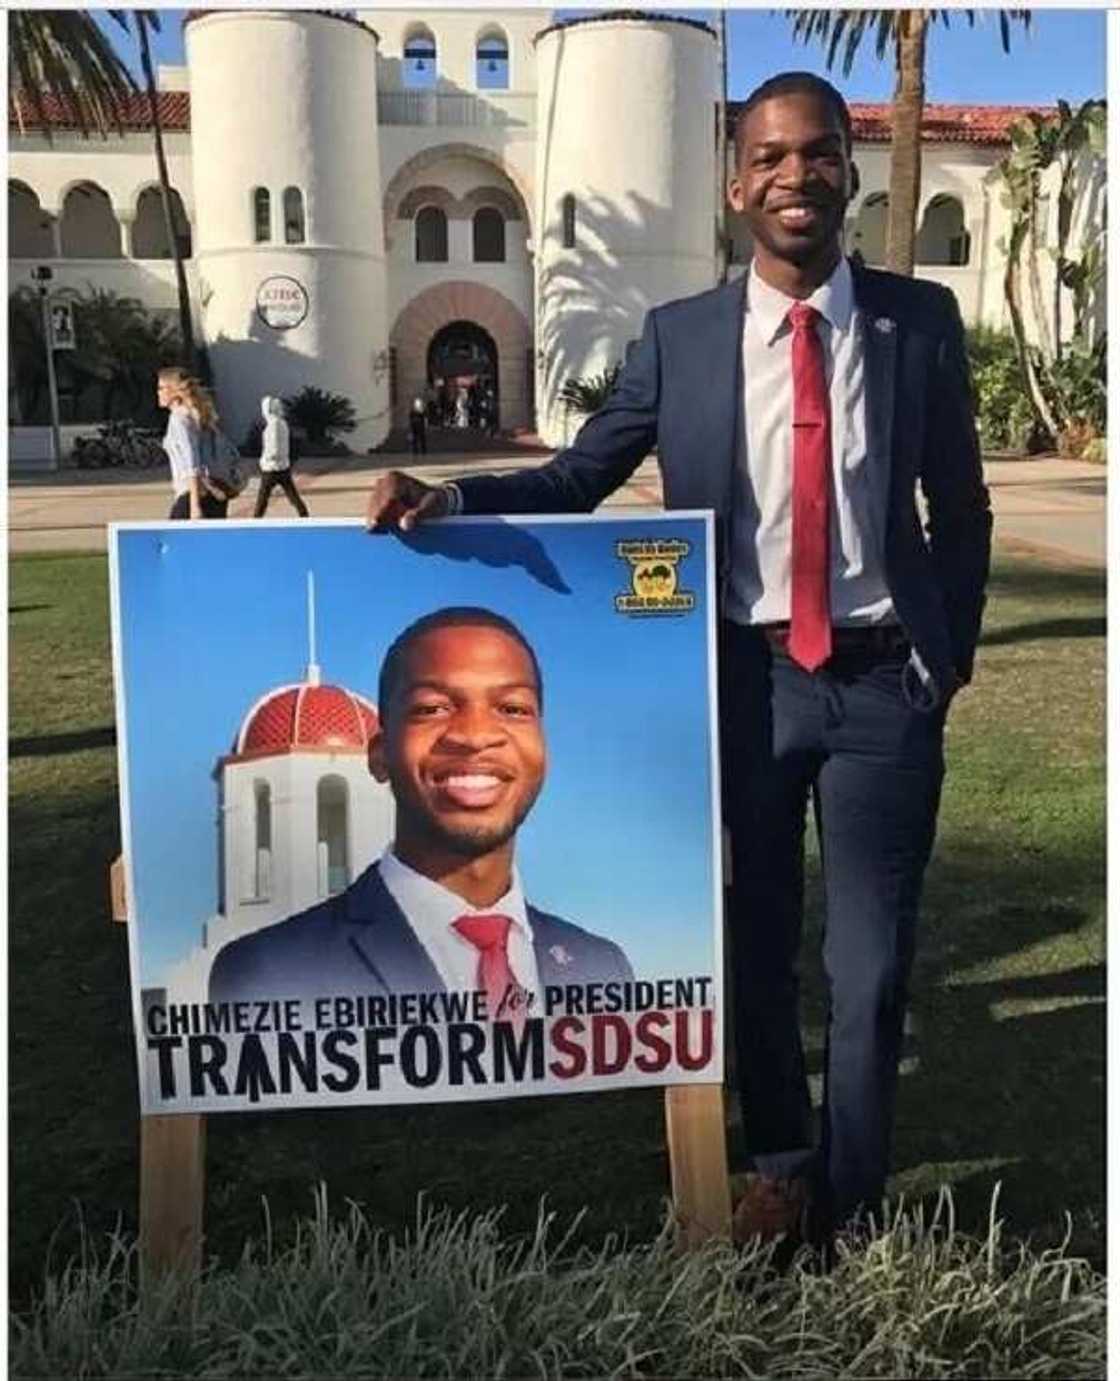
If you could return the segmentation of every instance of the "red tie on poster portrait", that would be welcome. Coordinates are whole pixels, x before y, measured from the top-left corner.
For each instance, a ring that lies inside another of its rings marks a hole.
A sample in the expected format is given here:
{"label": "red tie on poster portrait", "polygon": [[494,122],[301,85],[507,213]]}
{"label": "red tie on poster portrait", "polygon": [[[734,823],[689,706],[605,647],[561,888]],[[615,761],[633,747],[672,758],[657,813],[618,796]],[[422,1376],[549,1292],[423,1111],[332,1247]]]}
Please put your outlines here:
{"label": "red tie on poster portrait", "polygon": [[477,982],[479,989],[485,991],[490,1019],[510,1020],[518,1030],[523,1026],[525,1018],[523,991],[517,981],[508,959],[508,938],[512,918],[502,914],[465,914],[454,921],[452,927],[479,951]]}
{"label": "red tie on poster portrait", "polygon": [[791,574],[791,617],[788,647],[790,657],[811,673],[827,660],[831,652],[831,623],[829,597],[829,480],[831,469],[831,427],[823,348],[815,327],[821,313],[804,303],[794,303],[787,316],[792,328],[791,355],[793,387],[793,486]]}

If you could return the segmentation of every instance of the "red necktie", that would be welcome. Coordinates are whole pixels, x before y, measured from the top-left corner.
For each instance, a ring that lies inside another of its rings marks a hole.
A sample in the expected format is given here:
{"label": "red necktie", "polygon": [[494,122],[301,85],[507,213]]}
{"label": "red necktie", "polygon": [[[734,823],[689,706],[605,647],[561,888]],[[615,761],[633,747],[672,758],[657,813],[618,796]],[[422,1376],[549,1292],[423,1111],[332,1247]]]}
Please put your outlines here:
{"label": "red necktie", "polygon": [[815,308],[799,302],[792,306],[787,315],[792,328],[791,352],[793,387],[793,477],[791,587],[791,620],[788,647],[790,657],[810,673],[829,659],[832,644],[829,590],[829,485],[831,466],[831,436],[829,400],[825,374],[823,347],[814,327],[820,315]]}
{"label": "red necktie", "polygon": [[453,922],[453,928],[480,951],[476,985],[486,993],[490,1019],[511,1021],[519,1030],[525,1019],[525,995],[512,971],[507,954],[508,935],[512,922],[508,916],[500,914],[462,915]]}

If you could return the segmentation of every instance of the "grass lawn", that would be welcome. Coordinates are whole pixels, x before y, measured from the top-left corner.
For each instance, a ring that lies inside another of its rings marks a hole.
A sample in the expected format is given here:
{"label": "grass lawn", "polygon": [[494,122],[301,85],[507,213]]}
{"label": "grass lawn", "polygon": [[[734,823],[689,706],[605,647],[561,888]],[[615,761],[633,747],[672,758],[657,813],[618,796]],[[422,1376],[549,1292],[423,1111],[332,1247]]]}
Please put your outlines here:
{"label": "grass lawn", "polygon": [[[996,562],[976,682],[953,709],[938,850],[930,871],[898,1117],[895,1187],[916,1198],[953,1183],[961,1226],[984,1233],[993,1182],[1002,1179],[1001,1205],[1011,1233],[1049,1244],[1064,1236],[1066,1210],[1074,1217],[1073,1247],[1104,1268],[1104,574],[1003,557]],[[56,1267],[75,1249],[81,1222],[97,1236],[119,1223],[134,1232],[137,1200],[137,1091],[130,1022],[126,930],[108,922],[107,866],[120,847],[104,556],[69,554],[13,558],[10,585],[10,1264],[13,1304],[19,1308],[41,1279],[50,1253]],[[278,1239],[310,1208],[315,1182],[326,1181],[333,1205],[359,1200],[371,1223],[393,1229],[414,1222],[417,1193],[457,1210],[509,1203],[505,1228],[533,1230],[542,1193],[566,1220],[588,1204],[582,1235],[591,1243],[612,1230],[651,1237],[660,1226],[668,1181],[660,1097],[654,1090],[610,1095],[535,1098],[476,1106],[216,1116],[209,1119],[207,1225],[210,1250],[229,1263],[262,1222],[260,1196],[267,1195]],[[809,1046],[819,1061],[821,998],[814,961],[819,931],[809,926]]]}

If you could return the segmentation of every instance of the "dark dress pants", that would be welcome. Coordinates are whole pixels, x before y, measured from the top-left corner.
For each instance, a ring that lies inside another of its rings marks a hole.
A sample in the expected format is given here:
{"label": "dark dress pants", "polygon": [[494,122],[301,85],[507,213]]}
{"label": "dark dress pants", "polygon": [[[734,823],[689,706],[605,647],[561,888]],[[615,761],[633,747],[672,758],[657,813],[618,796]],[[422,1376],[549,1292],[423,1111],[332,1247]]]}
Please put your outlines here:
{"label": "dark dress pants", "polygon": [[290,469],[278,471],[263,471],[257,494],[254,517],[259,518],[264,515],[273,489],[279,487],[283,490],[293,507],[300,516],[305,518],[310,515],[295,485]]}
{"label": "dark dress pants", "polygon": [[[901,683],[907,652],[845,651],[811,675],[770,646],[760,633],[729,623],[722,629],[721,712],[725,815],[731,833],[732,875],[730,919],[737,1065],[747,1149],[760,1173],[777,1176],[805,1175],[813,1181],[823,1224],[842,1223],[861,1206],[877,1212],[887,1176],[905,1005],[923,873],[932,848],[943,772],[943,710],[923,711],[910,706]],[[828,996],[820,1144],[816,1147],[799,1016],[798,966],[804,893],[804,839],[808,801],[812,801],[820,844],[826,913],[822,956]]]}
{"label": "dark dress pants", "polygon": [[[207,491],[203,491],[200,496],[200,510],[203,519],[223,519],[227,517],[228,500],[220,500]],[[190,502],[189,493],[176,496],[169,514],[169,520],[190,520]]]}

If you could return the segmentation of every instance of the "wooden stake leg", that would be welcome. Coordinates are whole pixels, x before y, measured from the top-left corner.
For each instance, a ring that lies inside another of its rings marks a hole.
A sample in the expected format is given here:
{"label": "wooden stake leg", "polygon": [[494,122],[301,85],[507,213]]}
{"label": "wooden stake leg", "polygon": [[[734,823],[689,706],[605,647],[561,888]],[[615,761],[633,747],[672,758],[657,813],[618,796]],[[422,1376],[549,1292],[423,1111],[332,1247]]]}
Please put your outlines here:
{"label": "wooden stake leg", "polygon": [[685,1247],[694,1247],[713,1237],[728,1239],[731,1235],[731,1205],[728,1172],[723,1090],[721,1085],[698,1084],[667,1087],[665,1103],[673,1198],[678,1225],[678,1243]]}
{"label": "wooden stake leg", "polygon": [[142,1275],[150,1280],[170,1270],[197,1272],[201,1266],[205,1169],[205,1115],[199,1114],[141,1116],[140,1141],[140,1247]]}

